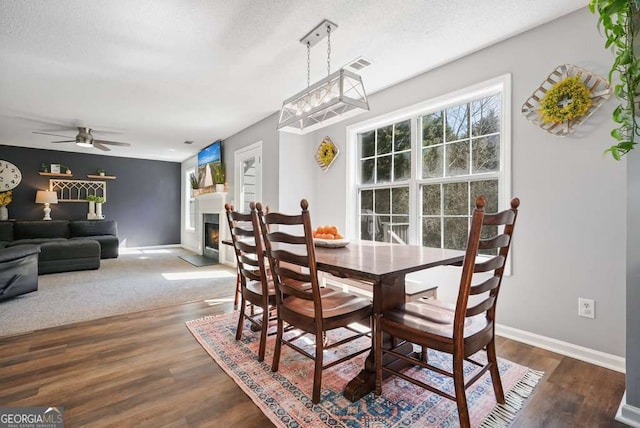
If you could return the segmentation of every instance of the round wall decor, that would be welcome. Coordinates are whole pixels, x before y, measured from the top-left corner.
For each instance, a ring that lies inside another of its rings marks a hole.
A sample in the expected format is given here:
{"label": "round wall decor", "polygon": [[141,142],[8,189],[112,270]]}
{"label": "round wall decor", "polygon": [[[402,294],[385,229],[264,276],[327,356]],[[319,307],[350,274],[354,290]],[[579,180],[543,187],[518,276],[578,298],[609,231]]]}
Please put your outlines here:
{"label": "round wall decor", "polygon": [[584,69],[570,64],[564,64],[556,68],[541,84],[525,102],[522,107],[522,114],[532,123],[557,136],[565,136],[573,132],[575,128],[591,116],[610,95],[610,85],[607,80]]}
{"label": "round wall decor", "polygon": [[316,152],[315,157],[317,162],[321,168],[326,171],[336,159],[339,153],[338,147],[335,144],[328,136],[325,136],[319,146]]}
{"label": "round wall decor", "polygon": [[13,189],[19,185],[22,179],[22,175],[19,168],[10,162],[4,160],[0,160],[0,192],[8,191]]}

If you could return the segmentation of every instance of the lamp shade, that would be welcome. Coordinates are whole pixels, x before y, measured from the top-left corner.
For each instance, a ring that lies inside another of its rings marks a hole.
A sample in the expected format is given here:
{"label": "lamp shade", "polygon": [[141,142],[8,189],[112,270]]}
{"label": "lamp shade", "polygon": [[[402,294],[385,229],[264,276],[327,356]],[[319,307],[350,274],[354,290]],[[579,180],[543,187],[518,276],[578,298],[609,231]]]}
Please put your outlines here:
{"label": "lamp shade", "polygon": [[369,109],[366,93],[360,76],[347,70],[340,69],[284,101],[281,111],[278,126],[279,130],[300,134],[304,134],[314,130],[340,121]]}
{"label": "lamp shade", "polygon": [[43,203],[56,204],[58,203],[57,192],[53,191],[42,191],[38,190],[36,196],[35,203]]}

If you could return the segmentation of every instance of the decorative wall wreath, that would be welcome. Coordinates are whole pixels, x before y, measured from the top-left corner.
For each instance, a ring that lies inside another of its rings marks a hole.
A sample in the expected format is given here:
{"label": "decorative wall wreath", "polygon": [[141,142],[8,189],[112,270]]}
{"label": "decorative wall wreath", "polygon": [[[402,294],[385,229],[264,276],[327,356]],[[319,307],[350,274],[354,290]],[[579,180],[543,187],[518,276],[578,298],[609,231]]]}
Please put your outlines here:
{"label": "decorative wall wreath", "polygon": [[322,169],[326,171],[333,162],[339,153],[338,147],[335,144],[328,136],[325,136],[319,146],[316,152],[315,157],[317,162]]}
{"label": "decorative wall wreath", "polygon": [[557,66],[523,104],[521,112],[530,122],[550,133],[559,136],[566,136],[570,134],[592,114],[596,111],[609,96],[611,91],[610,83],[604,78],[579,67],[569,64]]}
{"label": "decorative wall wreath", "polygon": [[580,76],[569,76],[555,84],[547,91],[540,103],[539,111],[542,116],[543,123],[559,123],[581,117],[587,113],[592,104],[591,96],[591,92],[584,83]]}

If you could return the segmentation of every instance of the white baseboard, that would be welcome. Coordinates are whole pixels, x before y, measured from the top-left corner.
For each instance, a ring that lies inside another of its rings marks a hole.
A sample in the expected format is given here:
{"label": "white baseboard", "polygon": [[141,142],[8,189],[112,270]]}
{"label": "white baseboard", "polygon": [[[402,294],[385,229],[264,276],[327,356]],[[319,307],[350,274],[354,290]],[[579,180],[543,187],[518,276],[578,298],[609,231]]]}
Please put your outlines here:
{"label": "white baseboard", "polygon": [[200,250],[198,248],[189,246],[187,245],[180,245],[183,249],[196,253],[196,254],[200,254]]}
{"label": "white baseboard", "polygon": [[562,341],[522,330],[498,324],[496,324],[496,334],[503,337],[531,345],[596,365],[620,372],[625,374],[626,366],[626,362],[625,358]]}
{"label": "white baseboard", "polygon": [[615,420],[635,428],[640,428],[640,408],[626,404],[626,390],[622,398],[621,402],[615,417]]}

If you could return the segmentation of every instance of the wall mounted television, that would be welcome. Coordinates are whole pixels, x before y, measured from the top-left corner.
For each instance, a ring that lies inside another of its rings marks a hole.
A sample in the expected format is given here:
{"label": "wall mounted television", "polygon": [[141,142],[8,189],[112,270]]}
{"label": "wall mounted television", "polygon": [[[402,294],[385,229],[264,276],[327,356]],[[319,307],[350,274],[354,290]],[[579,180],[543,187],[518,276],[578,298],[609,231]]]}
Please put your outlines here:
{"label": "wall mounted television", "polygon": [[197,159],[199,182],[199,187],[203,188],[207,188],[215,184],[212,177],[213,173],[212,167],[217,164],[222,164],[222,142],[219,140],[202,149],[198,154]]}
{"label": "wall mounted television", "polygon": [[221,146],[222,144],[220,140],[217,141],[202,149],[198,154],[198,166],[202,166],[207,164],[216,163],[221,163]]}

